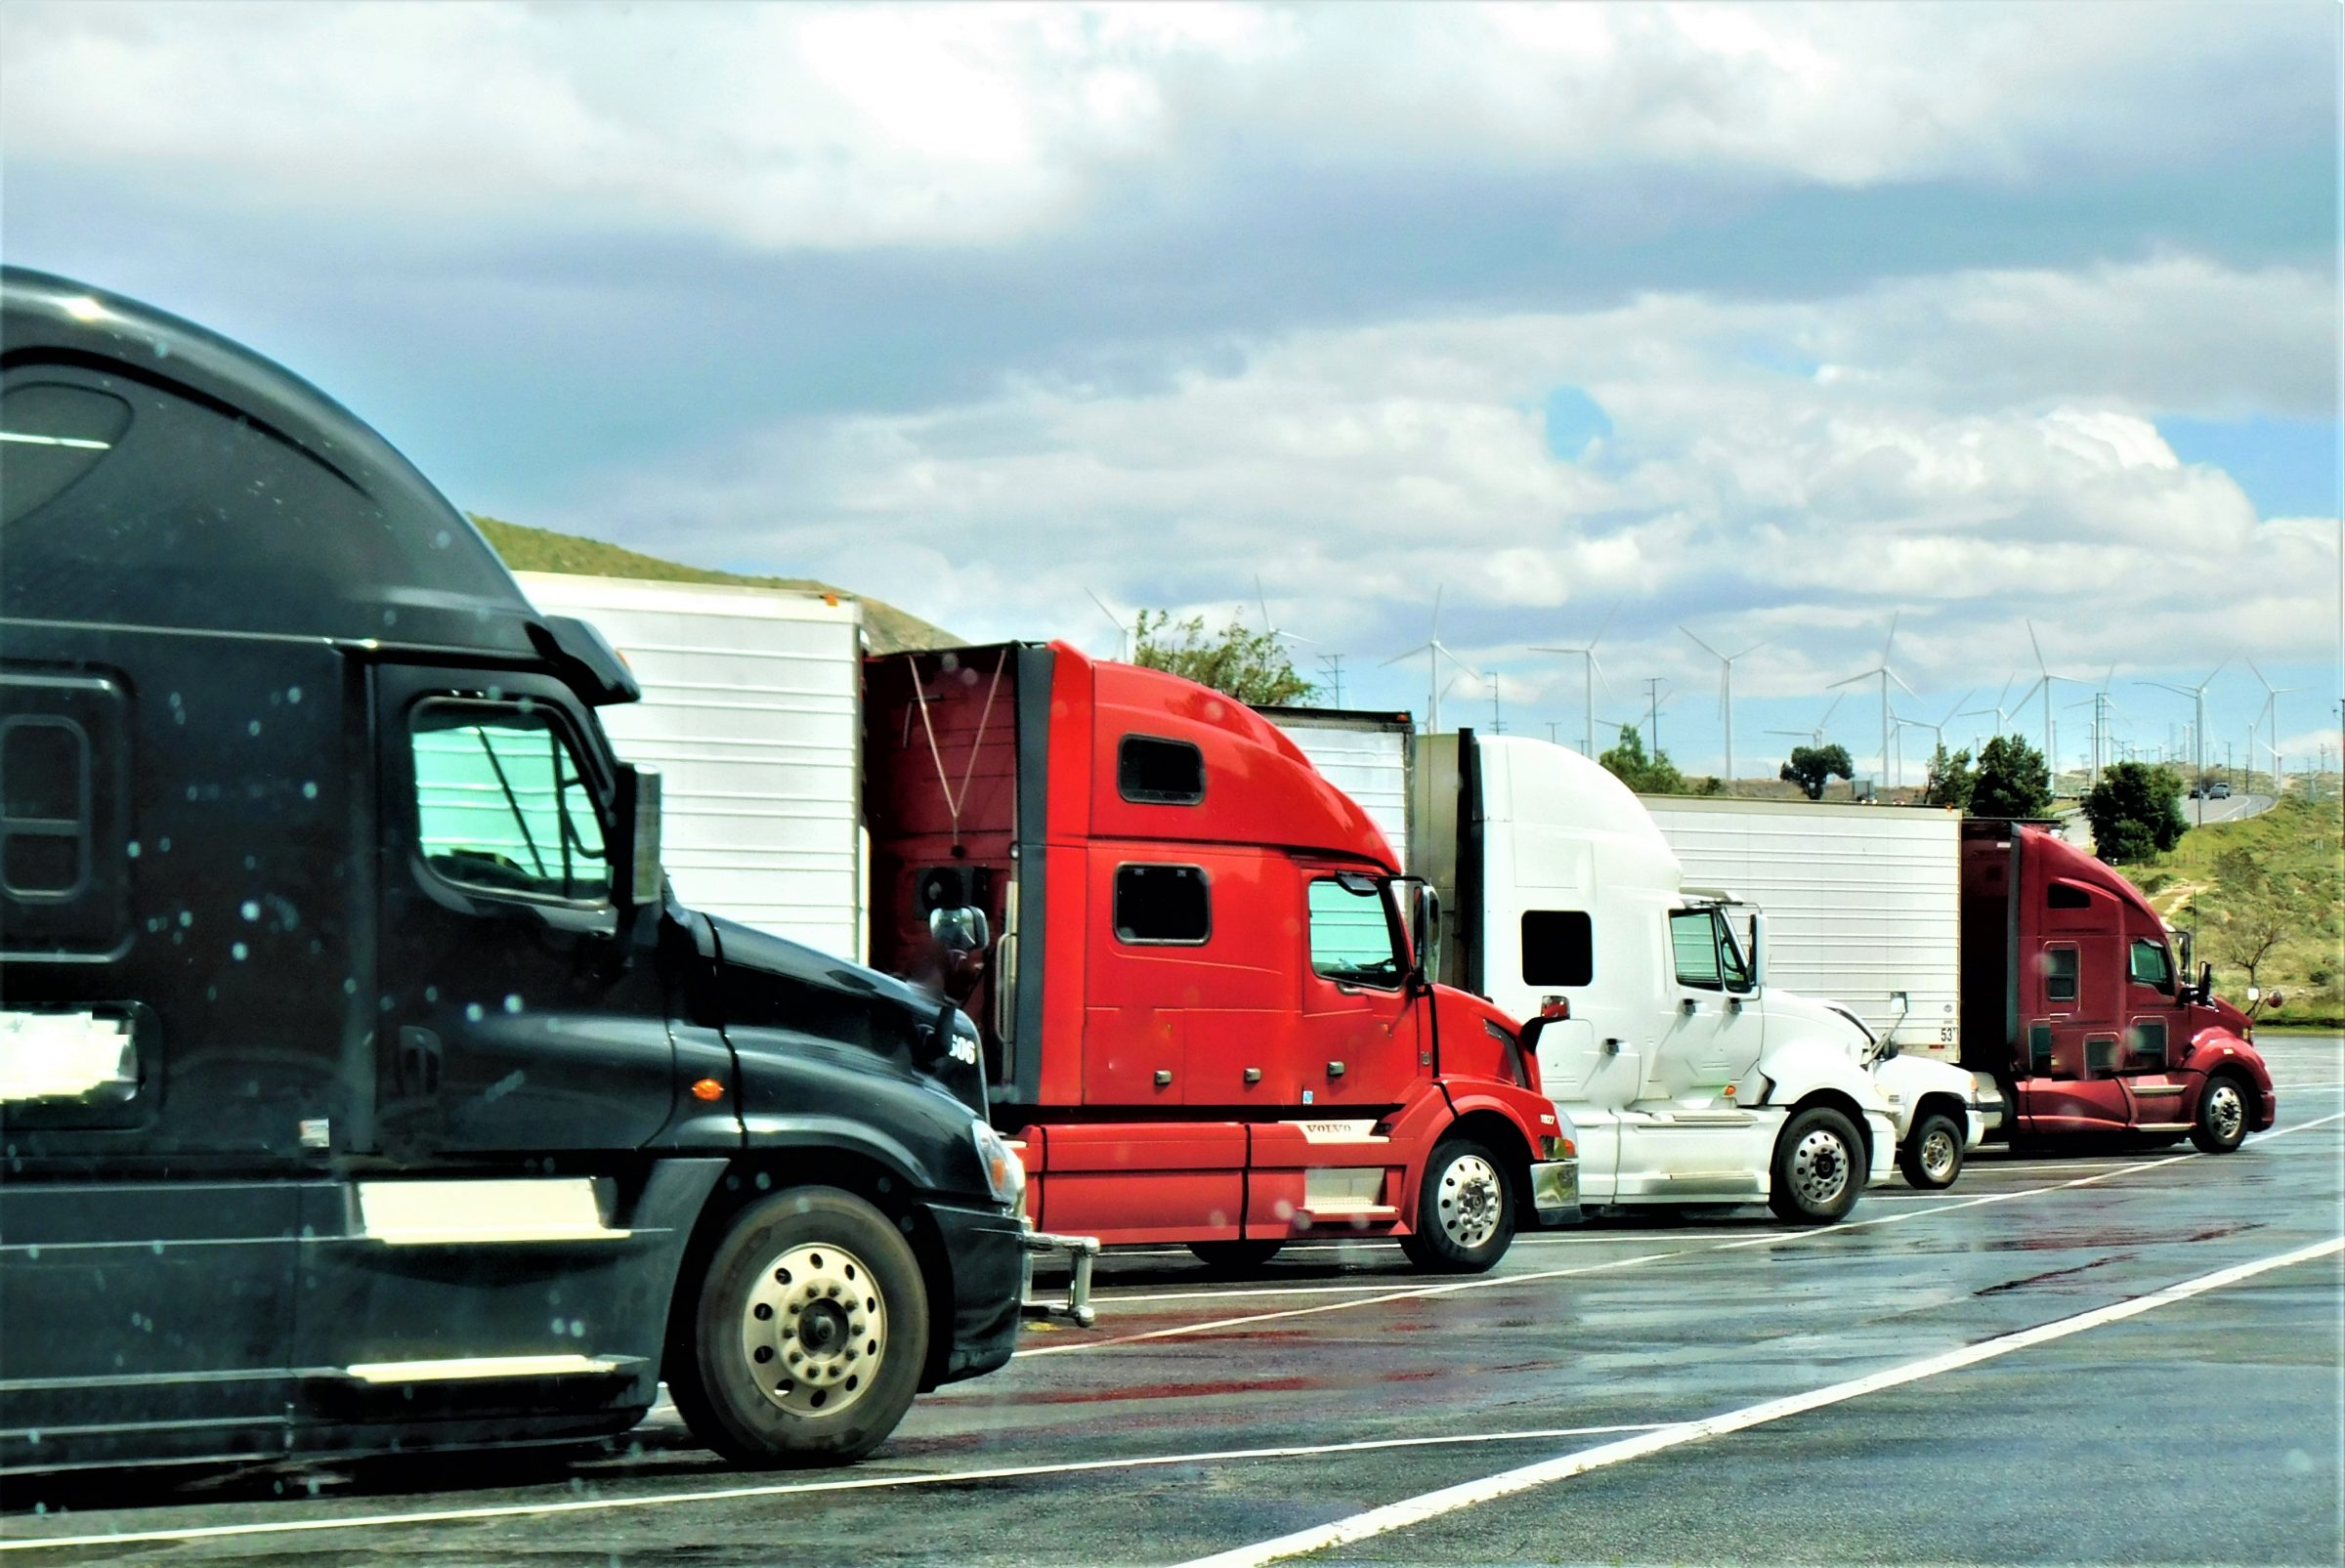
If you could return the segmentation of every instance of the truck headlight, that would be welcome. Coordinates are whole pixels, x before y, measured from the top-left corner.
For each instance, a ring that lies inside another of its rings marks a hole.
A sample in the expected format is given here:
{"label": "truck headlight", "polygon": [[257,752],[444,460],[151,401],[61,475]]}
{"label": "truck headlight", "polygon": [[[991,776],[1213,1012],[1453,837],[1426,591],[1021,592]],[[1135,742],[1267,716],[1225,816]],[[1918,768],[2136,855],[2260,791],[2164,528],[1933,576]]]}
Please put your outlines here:
{"label": "truck headlight", "polygon": [[996,1201],[1012,1209],[1022,1207],[1027,1178],[1021,1160],[987,1123],[979,1120],[971,1123],[972,1141],[991,1193]]}

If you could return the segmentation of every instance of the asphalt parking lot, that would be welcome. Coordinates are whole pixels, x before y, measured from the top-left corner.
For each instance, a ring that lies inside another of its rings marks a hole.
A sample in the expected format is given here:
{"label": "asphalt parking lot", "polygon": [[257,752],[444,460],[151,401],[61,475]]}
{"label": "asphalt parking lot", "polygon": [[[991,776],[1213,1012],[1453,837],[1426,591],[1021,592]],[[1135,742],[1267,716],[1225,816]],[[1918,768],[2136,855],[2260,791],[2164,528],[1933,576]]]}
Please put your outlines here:
{"label": "asphalt parking lot", "polygon": [[1180,1252],[1126,1252],[1103,1262],[1097,1328],[1038,1328],[1010,1369],[923,1399],[880,1455],[850,1471],[771,1476],[727,1471],[663,1410],[608,1455],[506,1454],[365,1465],[11,1481],[0,1551],[37,1561],[694,1563],[1346,1561],[1472,1562],[2338,1562],[2341,1552],[2340,1398],[2345,1392],[2345,1041],[2278,1036],[2263,1042],[2281,1087],[2281,1125],[2226,1158],[2178,1147],[2019,1159],[1988,1151],[1944,1194],[1878,1187],[1839,1228],[1793,1231],[1755,1208],[1645,1217],[1523,1238],[1492,1275],[1462,1281],[1416,1277],[1390,1247],[1298,1248],[1247,1283],[1216,1282]]}

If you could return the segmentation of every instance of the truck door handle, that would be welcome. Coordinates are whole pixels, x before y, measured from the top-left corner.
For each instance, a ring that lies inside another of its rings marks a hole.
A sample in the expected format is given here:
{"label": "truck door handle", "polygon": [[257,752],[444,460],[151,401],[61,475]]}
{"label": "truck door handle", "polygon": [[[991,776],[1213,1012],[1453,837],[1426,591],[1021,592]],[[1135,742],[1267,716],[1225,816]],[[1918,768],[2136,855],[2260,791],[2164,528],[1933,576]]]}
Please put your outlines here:
{"label": "truck door handle", "polygon": [[1603,1052],[1608,1057],[1617,1057],[1620,1053],[1622,1041],[1617,1038],[1606,1038],[1603,1043]]}
{"label": "truck door handle", "polygon": [[1161,1087],[1170,1086],[1174,1079],[1171,1070],[1159,1069],[1154,1072],[1154,1082],[1156,1086]]}
{"label": "truck door handle", "polygon": [[439,1091],[444,1054],[442,1042],[433,1031],[417,1026],[402,1026],[399,1037],[398,1080],[402,1090],[408,1093],[435,1094]]}
{"label": "truck door handle", "polygon": [[1262,1077],[1262,1070],[1258,1067],[1249,1067],[1244,1070],[1243,1079],[1245,1083],[1252,1084],[1259,1082]]}
{"label": "truck door handle", "polygon": [[1345,1064],[1340,1060],[1331,1060],[1326,1065],[1327,1076],[1331,1079],[1340,1079],[1345,1075]]}
{"label": "truck door handle", "polygon": [[1682,1011],[1687,1015],[1692,1015],[1698,1012],[1699,1006],[1697,999],[1689,996],[1684,998],[1682,1003]]}

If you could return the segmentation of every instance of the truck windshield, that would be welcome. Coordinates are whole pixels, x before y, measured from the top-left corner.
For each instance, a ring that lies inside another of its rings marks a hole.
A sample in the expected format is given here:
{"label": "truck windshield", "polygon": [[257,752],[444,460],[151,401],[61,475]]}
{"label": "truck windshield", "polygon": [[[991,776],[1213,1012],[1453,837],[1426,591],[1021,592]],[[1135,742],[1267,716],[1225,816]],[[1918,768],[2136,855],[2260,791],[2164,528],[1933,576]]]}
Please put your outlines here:
{"label": "truck windshield", "polygon": [[573,748],[548,712],[472,703],[429,703],[415,714],[413,739],[420,846],[427,866],[449,881],[497,892],[576,902],[602,899],[610,893],[611,877],[601,827]]}
{"label": "truck windshield", "polygon": [[1309,931],[1311,961],[1314,972],[1327,979],[1384,989],[1398,989],[1404,972],[1382,886],[1374,883],[1358,890],[1335,879],[1314,879],[1309,885]]}

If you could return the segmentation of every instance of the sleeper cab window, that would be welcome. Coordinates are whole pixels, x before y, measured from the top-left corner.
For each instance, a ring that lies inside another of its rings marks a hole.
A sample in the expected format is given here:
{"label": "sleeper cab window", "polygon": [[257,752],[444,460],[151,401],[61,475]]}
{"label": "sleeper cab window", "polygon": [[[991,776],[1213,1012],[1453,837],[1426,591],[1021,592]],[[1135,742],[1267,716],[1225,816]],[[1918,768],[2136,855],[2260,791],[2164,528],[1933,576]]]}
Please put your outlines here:
{"label": "sleeper cab window", "polygon": [[2135,983],[2153,987],[2164,994],[2172,990],[2173,976],[2165,948],[2162,944],[2145,939],[2136,939],[2131,946],[2129,971],[2131,980]]}
{"label": "sleeper cab window", "polygon": [[1321,977],[1337,982],[1383,990],[1398,989],[1402,976],[1383,886],[1372,882],[1352,886],[1333,878],[1315,878],[1308,885],[1309,948],[1312,970]]}
{"label": "sleeper cab window", "polygon": [[1580,911],[1525,911],[1520,919],[1522,982],[1535,987],[1584,987],[1593,982],[1593,941],[1591,916]]}
{"label": "sleeper cab window", "polygon": [[2090,910],[2092,898],[2086,889],[2067,882],[2056,881],[2050,884],[2047,893],[2047,907],[2053,910],[2075,911]]}
{"label": "sleeper cab window", "polygon": [[1118,744],[1118,791],[1127,802],[1153,804],[1195,805],[1205,798],[1204,763],[1200,747],[1189,742],[1140,735],[1126,735]]}
{"label": "sleeper cab window", "polygon": [[602,827],[578,754],[553,710],[546,707],[434,699],[415,707],[411,725],[420,854],[431,871],[451,884],[504,896],[574,903],[595,903],[608,899],[613,881]]}
{"label": "sleeper cab window", "polygon": [[2050,1003],[2075,1003],[2078,994],[2078,951],[2069,945],[2046,948],[2043,956],[2046,1000]]}
{"label": "sleeper cab window", "polygon": [[1115,872],[1113,920],[1117,941],[1130,945],[1202,945],[1209,939],[1211,928],[1209,882],[1203,868],[1180,865],[1137,864],[1119,867]]}
{"label": "sleeper cab window", "polygon": [[13,523],[39,510],[107,458],[130,424],[132,410],[123,400],[91,388],[31,379],[38,369],[14,378],[0,397],[0,461],[7,469],[5,495],[0,498],[0,520]]}
{"label": "sleeper cab window", "polygon": [[1716,925],[1710,910],[1674,911],[1670,917],[1670,938],[1677,978],[1681,985],[1713,990],[1723,989]]}

